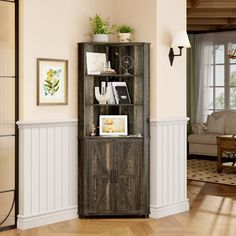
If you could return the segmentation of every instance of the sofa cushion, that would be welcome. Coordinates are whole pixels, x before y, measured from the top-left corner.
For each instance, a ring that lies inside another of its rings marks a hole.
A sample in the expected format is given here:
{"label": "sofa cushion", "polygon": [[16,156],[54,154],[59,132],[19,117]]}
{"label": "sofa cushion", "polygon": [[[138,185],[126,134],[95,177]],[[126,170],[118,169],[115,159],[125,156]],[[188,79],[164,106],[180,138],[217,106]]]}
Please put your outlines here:
{"label": "sofa cushion", "polygon": [[220,135],[218,134],[192,134],[188,136],[188,142],[191,143],[208,144],[212,144],[216,145],[217,143],[216,137]]}
{"label": "sofa cushion", "polygon": [[225,130],[225,114],[222,114],[218,116],[210,115],[208,115],[207,122],[206,127],[207,125],[206,132],[208,133],[217,134],[215,133],[220,134],[224,134]]}
{"label": "sofa cushion", "polygon": [[225,111],[219,111],[215,112],[212,112],[211,115],[212,116],[217,119],[218,118],[223,115],[227,114],[229,112]]}
{"label": "sofa cushion", "polygon": [[226,113],[225,126],[225,134],[236,134],[236,112],[228,112]]}

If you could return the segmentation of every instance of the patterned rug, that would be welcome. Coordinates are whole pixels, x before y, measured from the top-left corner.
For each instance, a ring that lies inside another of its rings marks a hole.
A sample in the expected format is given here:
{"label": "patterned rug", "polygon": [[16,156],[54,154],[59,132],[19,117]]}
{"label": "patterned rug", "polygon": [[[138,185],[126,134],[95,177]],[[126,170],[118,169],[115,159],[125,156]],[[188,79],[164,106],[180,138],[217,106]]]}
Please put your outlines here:
{"label": "patterned rug", "polygon": [[217,173],[216,165],[216,161],[208,160],[195,159],[191,159],[187,161],[187,178],[190,180],[194,180],[206,182],[217,183],[221,184],[234,185],[236,186],[236,168],[234,169],[223,169],[222,173]]}

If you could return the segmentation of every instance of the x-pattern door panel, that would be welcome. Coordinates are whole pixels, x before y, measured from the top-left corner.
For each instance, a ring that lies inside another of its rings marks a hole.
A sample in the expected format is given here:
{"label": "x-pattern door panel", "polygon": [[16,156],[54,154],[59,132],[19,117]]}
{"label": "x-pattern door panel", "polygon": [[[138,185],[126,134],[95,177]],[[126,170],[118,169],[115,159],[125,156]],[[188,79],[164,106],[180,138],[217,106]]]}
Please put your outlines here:
{"label": "x-pattern door panel", "polygon": [[142,174],[141,168],[142,164],[140,158],[143,154],[143,140],[137,140],[121,139],[111,140],[107,139],[103,140],[92,140],[88,141],[87,149],[88,149],[87,177],[88,185],[88,214],[121,214],[119,215],[128,214],[139,214],[142,199],[140,189]]}
{"label": "x-pattern door panel", "polygon": [[113,213],[113,200],[111,180],[112,163],[113,149],[112,142],[90,142],[88,147],[89,149],[89,161],[88,176],[89,186],[88,184],[89,192],[89,213],[102,213],[106,214]]}
{"label": "x-pattern door panel", "polygon": [[128,212],[135,214],[138,214],[140,209],[140,155],[142,155],[142,143],[138,139],[136,142],[127,140],[122,140],[118,141],[115,141],[115,158],[114,163],[117,170],[117,180],[115,184],[115,212],[117,213],[124,214]]}

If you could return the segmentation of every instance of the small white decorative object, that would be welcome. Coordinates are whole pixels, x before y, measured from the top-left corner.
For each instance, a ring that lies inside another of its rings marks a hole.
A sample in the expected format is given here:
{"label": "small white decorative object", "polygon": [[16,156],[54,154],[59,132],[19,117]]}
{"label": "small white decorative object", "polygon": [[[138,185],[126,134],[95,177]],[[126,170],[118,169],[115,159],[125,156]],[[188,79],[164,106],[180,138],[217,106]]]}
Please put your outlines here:
{"label": "small white decorative object", "polygon": [[91,136],[95,136],[96,134],[96,128],[95,124],[92,125]]}
{"label": "small white decorative object", "polygon": [[112,82],[108,82],[107,91],[108,89],[110,93],[110,97],[108,101],[108,104],[116,104],[115,99],[115,98],[112,87]]}
{"label": "small white decorative object", "polygon": [[109,99],[110,99],[111,93],[111,89],[109,89],[109,86],[107,90],[106,88],[106,93],[103,95],[101,95],[99,91],[99,87],[95,87],[95,97],[99,103],[100,104],[106,104]]}
{"label": "small white decorative object", "polygon": [[103,73],[116,73],[114,69],[111,68],[111,64],[109,60],[108,62],[107,62],[104,64]]}

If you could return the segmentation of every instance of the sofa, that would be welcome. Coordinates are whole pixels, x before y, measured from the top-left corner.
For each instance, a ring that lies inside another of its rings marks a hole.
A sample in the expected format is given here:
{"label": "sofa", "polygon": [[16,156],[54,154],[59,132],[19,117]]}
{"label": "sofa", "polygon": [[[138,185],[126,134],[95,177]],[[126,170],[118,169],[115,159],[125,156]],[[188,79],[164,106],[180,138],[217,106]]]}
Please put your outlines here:
{"label": "sofa", "polygon": [[217,156],[217,142],[216,137],[222,135],[231,135],[236,134],[236,112],[230,111],[220,111],[218,112],[214,112],[210,115],[208,115],[207,122],[205,123],[199,123],[195,124],[192,126],[192,130],[193,134],[188,135],[188,153],[191,154],[202,155],[213,156]]}

